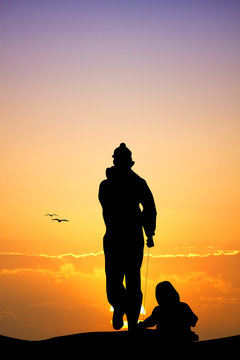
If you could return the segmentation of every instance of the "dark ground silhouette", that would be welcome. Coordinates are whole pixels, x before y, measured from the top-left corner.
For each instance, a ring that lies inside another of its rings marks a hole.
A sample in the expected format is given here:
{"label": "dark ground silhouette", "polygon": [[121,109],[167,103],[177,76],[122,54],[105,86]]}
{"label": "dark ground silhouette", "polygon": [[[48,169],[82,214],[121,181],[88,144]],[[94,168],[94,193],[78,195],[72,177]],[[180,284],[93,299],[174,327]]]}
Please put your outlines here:
{"label": "dark ground silhouette", "polygon": [[66,355],[68,359],[74,359],[84,357],[110,359],[116,357],[137,359],[139,357],[142,359],[152,357],[152,359],[160,358],[167,359],[203,359],[219,359],[226,355],[228,360],[237,358],[240,346],[240,335],[217,339],[195,342],[186,347],[185,345],[174,340],[168,342],[161,340],[155,330],[147,330],[141,335],[135,336],[127,331],[111,332],[97,332],[76,334],[48,339],[39,341],[29,341],[10,338],[0,335],[0,343],[1,353],[5,354],[6,358],[10,358],[17,359],[23,356],[28,359],[33,359],[43,355],[45,359],[52,358],[53,354],[55,359],[61,358]]}
{"label": "dark ground silhouette", "polygon": [[[156,224],[156,208],[152,194],[145,180],[139,176],[131,169],[134,164],[132,160],[131,152],[123,142],[119,147],[115,149],[113,156],[113,166],[106,170],[106,179],[101,182],[99,189],[99,200],[103,209],[103,216],[106,227],[106,231],[103,244],[105,257],[105,265],[107,297],[114,310],[112,323],[115,330],[119,330],[123,325],[123,315],[126,314],[128,322],[128,329],[131,331],[136,329],[142,301],[141,280],[140,270],[142,265],[144,244],[143,227],[147,237],[147,246],[152,248]],[[143,210],[139,209],[141,204]],[[123,283],[125,277],[125,287]]]}

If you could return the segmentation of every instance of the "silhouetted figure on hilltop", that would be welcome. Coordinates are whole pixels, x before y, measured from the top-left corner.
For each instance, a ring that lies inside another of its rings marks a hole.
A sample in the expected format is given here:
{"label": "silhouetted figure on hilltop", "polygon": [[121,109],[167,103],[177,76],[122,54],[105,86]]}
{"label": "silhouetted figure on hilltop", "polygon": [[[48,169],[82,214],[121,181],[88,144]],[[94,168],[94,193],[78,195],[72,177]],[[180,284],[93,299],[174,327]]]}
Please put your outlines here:
{"label": "silhouetted figure on hilltop", "polygon": [[159,283],[156,287],[156,299],[159,305],[155,307],[151,315],[142,322],[139,323],[138,328],[141,329],[156,326],[157,331],[161,336],[161,337],[167,341],[171,340],[185,342],[197,341],[199,339],[197,334],[194,333],[190,328],[195,326],[198,320],[198,318],[187,304],[181,301],[178,293],[170,282],[164,281]]}
{"label": "silhouetted figure on hilltop", "polygon": [[[114,166],[106,169],[106,175],[107,179],[101,182],[99,190],[99,200],[103,209],[103,216],[106,227],[106,232],[104,236],[104,247],[105,261],[106,283],[108,301],[114,309],[113,318],[112,322],[114,329],[119,330],[123,325],[123,316],[126,312],[128,323],[128,329],[133,330],[136,328],[142,302],[141,281],[140,269],[142,264],[144,243],[143,228],[146,234],[148,247],[154,246],[153,237],[155,233],[156,221],[156,210],[154,200],[151,192],[145,180],[140,177],[135,173],[131,169],[134,164],[131,156],[131,152],[123,142],[119,147],[115,149],[113,156],[114,160]],[[122,284],[125,276],[126,287]],[[143,210],[139,209],[141,203]]]}

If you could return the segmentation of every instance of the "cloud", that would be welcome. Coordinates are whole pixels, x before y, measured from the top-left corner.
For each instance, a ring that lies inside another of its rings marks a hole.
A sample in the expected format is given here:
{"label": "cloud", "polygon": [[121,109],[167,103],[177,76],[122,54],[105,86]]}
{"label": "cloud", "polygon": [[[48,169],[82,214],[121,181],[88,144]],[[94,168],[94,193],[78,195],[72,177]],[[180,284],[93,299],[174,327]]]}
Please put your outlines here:
{"label": "cloud", "polygon": [[10,255],[17,256],[36,257],[40,257],[52,259],[62,259],[68,257],[72,257],[77,259],[81,258],[90,257],[95,257],[103,254],[103,251],[101,251],[94,253],[92,252],[80,254],[67,253],[58,255],[50,255],[42,253],[38,254],[33,254],[14,252],[1,252],[0,255]]}
{"label": "cloud", "polygon": [[[197,258],[195,257],[203,258],[211,256],[232,256],[240,254],[240,250],[216,250],[216,251],[204,253],[205,254],[195,253],[188,253],[184,254],[180,253],[174,254],[149,254],[150,257],[155,258]],[[77,259],[89,257],[97,257],[104,254],[102,250],[96,253],[92,252],[86,253],[81,254],[67,253],[56,255],[51,255],[42,253],[38,254],[33,253],[33,254],[14,252],[0,252],[0,255],[17,256],[36,257],[52,259],[65,259],[63,258],[71,257]],[[148,254],[144,254],[144,256],[148,256]]]}
{"label": "cloud", "polygon": [[227,293],[229,293],[231,289],[231,285],[230,282],[223,280],[220,276],[214,277],[207,274],[207,273],[203,271],[200,271],[196,272],[192,272],[186,275],[184,280],[187,281],[196,282],[199,284],[203,283],[208,286],[219,290],[222,292]]}
{"label": "cloud", "polygon": [[75,255],[76,254],[67,253],[59,255],[37,254],[33,254],[10,252],[0,253],[0,275],[14,275],[22,273],[26,274],[31,273],[42,275],[54,276],[58,282],[64,279],[68,279],[73,276],[90,277],[98,277],[103,275],[104,269],[103,259],[101,257],[102,251],[95,253],[86,253]]}
{"label": "cloud", "polygon": [[21,268],[9,269],[5,268],[0,270],[0,275],[12,275],[22,273],[27,273],[32,272],[36,274],[50,275],[55,276],[56,280],[59,281],[64,278],[67,279],[74,276],[89,277],[100,277],[104,275],[104,269],[98,268],[93,268],[93,270],[91,273],[87,273],[80,271],[76,270],[73,264],[71,263],[67,263],[63,265],[61,265],[59,270],[54,271],[56,270],[44,269],[39,267],[35,268]]}
{"label": "cloud", "polygon": [[217,250],[217,251],[205,253],[205,254],[194,253],[180,254],[161,254],[157,255],[149,254],[150,257],[155,258],[204,258],[212,256],[223,256],[221,255],[228,256],[232,256],[240,254],[240,250]]}
{"label": "cloud", "polygon": [[240,304],[240,297],[226,297],[220,296],[216,297],[210,296],[212,297],[205,296],[207,297],[200,297],[200,300],[204,302],[211,303],[217,303],[232,304]]}
{"label": "cloud", "polygon": [[45,308],[60,308],[67,309],[78,308],[82,308],[83,306],[88,307],[90,307],[99,308],[99,304],[87,302],[79,302],[63,301],[44,301],[42,302],[34,303],[33,306]]}
{"label": "cloud", "polygon": [[[89,278],[104,278],[104,262],[102,256],[104,251],[100,251],[95,253],[92,252],[79,254],[67,253],[57,255],[39,254],[29,254],[13,252],[1,252],[0,256],[2,268],[0,268],[0,276],[8,275],[25,274],[33,273],[38,275],[54,277],[55,281],[60,283],[66,279],[76,277]],[[218,289],[224,292],[228,292],[230,285],[219,276],[211,276],[201,270],[203,268],[197,268],[193,272],[189,273],[187,268],[182,264],[173,274],[169,267],[169,274],[159,274],[159,265],[157,261],[152,263],[152,274],[158,274],[157,280],[166,278],[170,278],[174,281],[185,283],[201,283],[207,284],[213,288]],[[153,259],[179,259],[210,258],[211,256],[217,259],[222,258],[232,257],[240,254],[240,250],[214,250],[211,252],[207,252],[202,254],[195,252],[184,254],[148,254]],[[149,278],[147,282],[156,281],[155,275],[154,280]],[[142,276],[143,280],[145,276],[143,272]]]}
{"label": "cloud", "polygon": [[[188,288],[191,287],[197,291],[205,289],[212,289],[216,291],[221,293],[228,294],[232,292],[233,288],[231,282],[222,278],[220,275],[212,276],[208,274],[204,271],[190,271],[180,274],[172,274],[162,273],[158,274],[158,282],[164,281],[166,279],[174,284],[182,285]],[[156,281],[148,279],[148,283],[156,284]]]}
{"label": "cloud", "polygon": [[2,275],[9,274],[16,274],[22,272],[30,272],[34,271],[35,273],[44,274],[54,274],[55,272],[48,269],[36,268],[22,268],[10,269],[4,268],[0,270],[0,274],[4,274]]}
{"label": "cloud", "polygon": [[61,266],[59,271],[58,274],[59,277],[63,276],[67,279],[71,277],[72,276],[94,277],[99,277],[104,275],[104,270],[100,268],[93,268],[93,272],[91,273],[85,273],[81,271],[76,270],[73,264],[71,263],[67,263],[62,266]]}

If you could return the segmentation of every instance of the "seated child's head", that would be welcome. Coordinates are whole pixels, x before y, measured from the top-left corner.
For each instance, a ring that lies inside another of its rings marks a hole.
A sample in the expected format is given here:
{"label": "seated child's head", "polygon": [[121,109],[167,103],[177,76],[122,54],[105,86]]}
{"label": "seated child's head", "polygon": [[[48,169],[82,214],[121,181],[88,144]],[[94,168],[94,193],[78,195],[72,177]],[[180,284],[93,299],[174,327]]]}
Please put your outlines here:
{"label": "seated child's head", "polygon": [[162,281],[164,282],[160,282],[156,287],[156,292],[155,290],[156,298],[156,299],[159,305],[167,305],[167,306],[176,304],[177,303],[180,301],[180,298],[178,293],[171,283],[168,281]]}

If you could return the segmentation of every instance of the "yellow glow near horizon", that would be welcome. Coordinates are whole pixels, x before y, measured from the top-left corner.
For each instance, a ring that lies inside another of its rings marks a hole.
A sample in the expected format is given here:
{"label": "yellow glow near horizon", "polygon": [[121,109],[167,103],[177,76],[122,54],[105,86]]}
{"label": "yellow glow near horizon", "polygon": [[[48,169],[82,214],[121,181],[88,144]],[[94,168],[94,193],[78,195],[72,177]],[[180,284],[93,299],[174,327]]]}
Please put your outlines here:
{"label": "yellow glow near horizon", "polygon": [[[146,313],[144,308],[142,304],[141,306],[140,315],[145,315]],[[124,323],[124,324],[122,328],[123,329],[127,329],[128,327],[128,323],[125,319],[123,323]],[[111,313],[112,311],[113,313],[114,309],[111,305],[110,310]],[[112,325],[112,321],[111,319],[111,323]],[[139,321],[141,320],[140,318]]]}

